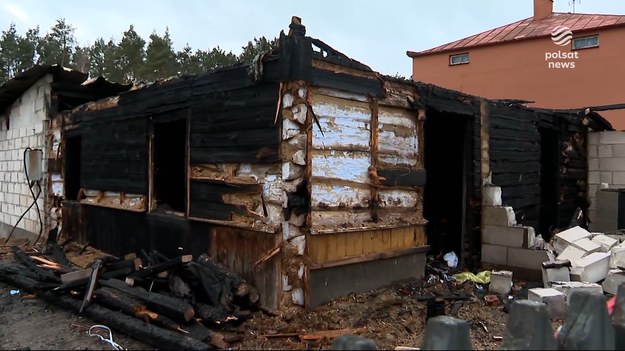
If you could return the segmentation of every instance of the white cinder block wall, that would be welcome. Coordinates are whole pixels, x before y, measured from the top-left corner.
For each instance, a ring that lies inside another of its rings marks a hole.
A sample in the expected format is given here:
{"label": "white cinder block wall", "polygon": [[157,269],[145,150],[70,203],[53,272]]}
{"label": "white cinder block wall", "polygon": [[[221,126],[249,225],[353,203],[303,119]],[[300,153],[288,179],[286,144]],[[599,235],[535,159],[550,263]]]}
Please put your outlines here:
{"label": "white cinder block wall", "polygon": [[[44,225],[43,237],[47,235],[45,228],[46,219],[44,203],[47,195],[46,189],[47,167],[46,135],[47,131],[47,105],[50,99],[52,75],[48,74],[31,86],[0,118],[0,238],[6,238],[19,218],[33,201],[24,172],[23,158],[25,148],[39,149],[43,150],[43,175],[42,190],[38,203]],[[17,227],[35,234],[39,234],[40,226],[35,206],[26,214]],[[37,189],[36,185],[33,189],[36,195]],[[13,233],[14,237],[20,235]]]}
{"label": "white cinder block wall", "polygon": [[602,183],[607,183],[610,188],[625,188],[625,132],[621,131],[608,131],[604,132],[593,132],[588,134],[588,196],[591,203],[589,212],[590,220],[597,218],[596,213],[596,193]]}

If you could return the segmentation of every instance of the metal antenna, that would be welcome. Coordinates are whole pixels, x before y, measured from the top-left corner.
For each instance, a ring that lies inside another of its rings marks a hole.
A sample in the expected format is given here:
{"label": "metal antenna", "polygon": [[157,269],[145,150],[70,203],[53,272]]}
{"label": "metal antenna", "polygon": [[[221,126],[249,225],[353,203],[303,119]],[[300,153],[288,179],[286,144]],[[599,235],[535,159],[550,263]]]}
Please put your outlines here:
{"label": "metal antenna", "polygon": [[575,13],[576,2],[579,1],[577,2],[581,3],[581,0],[569,0],[569,6],[572,6],[572,13]]}

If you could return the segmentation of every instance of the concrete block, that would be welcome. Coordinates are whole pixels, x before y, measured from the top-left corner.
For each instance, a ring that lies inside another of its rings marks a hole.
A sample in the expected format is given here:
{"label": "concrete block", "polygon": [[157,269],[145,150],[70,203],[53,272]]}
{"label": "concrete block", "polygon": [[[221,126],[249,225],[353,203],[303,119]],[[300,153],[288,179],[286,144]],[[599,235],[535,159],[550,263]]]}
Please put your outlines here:
{"label": "concrete block", "polygon": [[472,350],[472,345],[469,332],[469,326],[467,321],[447,316],[436,316],[428,320],[423,343],[421,347],[422,350]]}
{"label": "concrete block", "polygon": [[599,136],[600,132],[592,132],[587,134],[587,143],[590,145],[595,145],[595,146],[599,144]]}
{"label": "concrete block", "polygon": [[502,265],[507,265],[507,248],[502,246],[482,244],[481,257],[481,262]]}
{"label": "concrete block", "polygon": [[603,252],[607,252],[611,250],[611,249],[619,244],[619,241],[602,234],[598,234],[600,235],[594,235],[592,239],[592,241],[600,245],[601,247],[600,251]]}
{"label": "concrete block", "polygon": [[611,157],[613,156],[612,151],[612,145],[598,145],[598,156],[601,158],[607,157]]}
{"label": "concrete block", "polygon": [[551,282],[558,281],[570,281],[569,270],[570,264],[570,260],[554,260],[541,263],[542,271],[543,287],[547,288],[551,287]]}
{"label": "concrete block", "polygon": [[609,271],[609,266],[610,254],[608,253],[595,252],[575,261],[572,261],[572,265],[571,274],[579,275],[580,281],[594,283],[604,280]]}
{"label": "concrete block", "polygon": [[588,180],[589,184],[599,184],[600,182],[600,172],[598,171],[589,171],[588,174]]}
{"label": "concrete block", "polygon": [[602,284],[603,292],[614,295],[616,295],[619,286],[625,283],[625,271],[618,269],[613,269],[609,271],[607,276]]}
{"label": "concrete block", "polygon": [[591,171],[599,171],[599,159],[597,158],[589,158],[588,161],[588,170]]}
{"label": "concrete block", "polygon": [[598,138],[599,144],[625,144],[625,134],[621,131],[606,131],[604,132],[600,132],[599,139]]}
{"label": "concrete block", "polygon": [[586,252],[583,250],[578,248],[571,245],[565,248],[556,258],[558,260],[567,260],[572,262],[573,261],[580,259],[585,256]]}
{"label": "concrete block", "polygon": [[534,288],[528,290],[528,300],[532,301],[545,303],[547,307],[547,310],[551,318],[560,318],[564,317],[566,311],[565,298],[564,294],[556,289],[548,288]]}
{"label": "concrete block", "polygon": [[482,221],[483,225],[502,226],[511,226],[516,225],[516,220],[514,210],[510,207],[500,207],[484,206],[482,209]]}
{"label": "concrete block", "polygon": [[612,248],[610,252],[610,257],[609,266],[613,269],[621,267],[625,268],[625,247],[619,246]]}
{"label": "concrete block", "polygon": [[508,265],[512,267],[523,268],[531,270],[540,271],[542,266],[542,262],[548,261],[553,259],[553,255],[550,256],[548,251],[544,250],[538,250],[515,248],[508,248]]}
{"label": "concrete block", "polygon": [[551,287],[565,294],[565,300],[568,304],[572,291],[584,291],[597,292],[602,293],[603,291],[602,286],[596,283],[591,283],[576,281],[555,281],[551,283]]}
{"label": "concrete block", "polygon": [[563,327],[557,338],[560,345],[560,349],[567,350],[615,350],[615,335],[607,309],[605,298],[602,293],[594,293],[583,291],[574,291],[569,298],[569,306]]}
{"label": "concrete block", "polygon": [[497,186],[484,186],[482,192],[482,204],[486,206],[502,206],[502,194],[501,187]]}
{"label": "concrete block", "polygon": [[625,171],[625,158],[621,157],[617,158],[613,157],[611,158],[600,158],[599,161],[599,166],[602,171]]}
{"label": "concrete block", "polygon": [[612,177],[612,172],[602,172],[604,171],[600,172],[600,182],[603,183],[613,184]]}
{"label": "concrete block", "polygon": [[545,304],[540,302],[524,300],[519,300],[512,303],[503,342],[502,349],[507,350],[557,350],[557,343],[552,329],[548,311]]}
{"label": "concrete block", "polygon": [[584,251],[586,255],[595,252],[600,252],[601,250],[601,245],[590,240],[590,238],[585,238],[573,242],[570,246],[575,247]]}
{"label": "concrete block", "polygon": [[588,148],[588,159],[594,159],[598,157],[598,145],[588,145],[587,150]]}
{"label": "concrete block", "polygon": [[625,187],[625,172],[613,172],[613,185],[620,188]]}
{"label": "concrete block", "polygon": [[554,248],[557,253],[561,253],[565,248],[575,241],[585,238],[591,237],[590,232],[578,226],[560,232],[555,235],[555,239]]}
{"label": "concrete block", "polygon": [[504,271],[492,271],[490,281],[489,288],[489,292],[500,294],[508,294],[510,291],[513,284],[512,279],[513,274],[511,271],[507,271],[503,270]]}
{"label": "concrete block", "polygon": [[485,225],[482,231],[482,243],[510,247],[525,248],[529,248],[533,240],[534,234],[533,228],[520,226],[497,226]]}

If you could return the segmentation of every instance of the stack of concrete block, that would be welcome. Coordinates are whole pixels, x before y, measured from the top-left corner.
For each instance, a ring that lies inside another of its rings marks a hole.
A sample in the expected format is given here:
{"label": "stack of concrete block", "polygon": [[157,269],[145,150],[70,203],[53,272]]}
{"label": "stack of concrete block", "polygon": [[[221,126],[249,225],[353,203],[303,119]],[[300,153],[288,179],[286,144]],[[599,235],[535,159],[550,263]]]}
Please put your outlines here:
{"label": "stack of concrete block", "polygon": [[515,213],[511,207],[502,206],[501,195],[501,188],[496,186],[487,186],[483,187],[482,206],[482,263],[511,271],[520,276],[534,273],[534,277],[540,277],[541,271],[540,264],[553,258],[547,250],[534,250],[536,236],[533,227],[517,225]]}
{"label": "stack of concrete block", "polygon": [[547,307],[547,309],[551,318],[561,318],[565,316],[566,310],[565,297],[564,293],[552,288],[533,288],[528,291],[528,300],[533,301],[544,303]]}
{"label": "stack of concrete block", "polygon": [[[625,283],[625,243],[619,243],[618,237],[610,236],[599,233],[591,233],[580,227],[575,227],[556,234],[554,241],[554,249],[558,255],[556,259],[570,261],[570,270],[568,278],[561,271],[557,278],[543,278],[545,287],[552,287],[569,295],[572,290],[585,290],[600,291],[611,294],[615,294],[618,287],[621,283]],[[547,275],[545,266],[551,263],[546,261],[543,265],[543,276]]]}

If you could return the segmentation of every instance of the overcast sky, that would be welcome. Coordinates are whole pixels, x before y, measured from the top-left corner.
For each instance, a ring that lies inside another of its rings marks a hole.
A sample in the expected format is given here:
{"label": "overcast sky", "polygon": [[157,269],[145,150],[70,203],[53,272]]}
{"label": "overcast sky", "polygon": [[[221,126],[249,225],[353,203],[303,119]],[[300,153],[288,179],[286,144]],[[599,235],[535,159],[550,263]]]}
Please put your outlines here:
{"label": "overcast sky", "polygon": [[[218,46],[237,55],[245,43],[255,37],[277,37],[281,29],[287,32],[291,16],[300,16],[308,35],[322,40],[338,50],[385,74],[411,75],[410,59],[405,54],[407,50],[420,51],[524,18],[533,16],[533,0],[311,0],[306,1],[284,0],[104,0],[95,1],[81,0],[0,0],[0,30],[5,30],[11,21],[15,23],[19,32],[24,33],[27,28],[39,26],[43,34],[59,19],[63,18],[76,29],[75,33],[81,45],[89,45],[99,37],[118,40],[131,23],[146,41],[153,30],[162,35],[167,25],[176,49],[181,49],[187,42],[194,49],[205,49]],[[625,14],[625,0],[576,0],[575,9],[577,13]],[[555,12],[572,12],[572,0],[555,0]]]}

